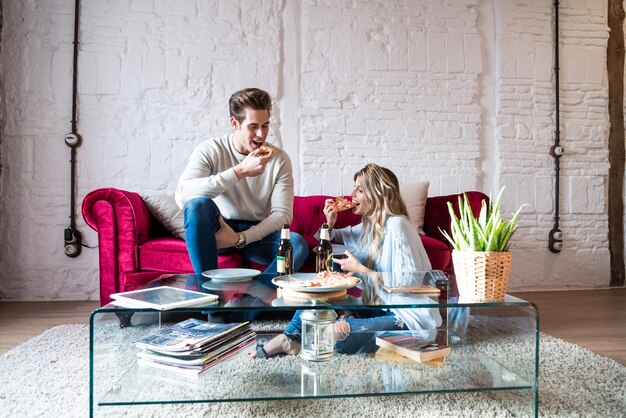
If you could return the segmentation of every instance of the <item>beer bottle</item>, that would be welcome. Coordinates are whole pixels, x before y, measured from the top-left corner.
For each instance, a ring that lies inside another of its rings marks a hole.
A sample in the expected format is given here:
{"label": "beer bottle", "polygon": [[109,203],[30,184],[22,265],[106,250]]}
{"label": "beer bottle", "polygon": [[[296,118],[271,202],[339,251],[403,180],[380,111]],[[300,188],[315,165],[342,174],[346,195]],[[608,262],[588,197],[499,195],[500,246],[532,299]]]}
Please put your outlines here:
{"label": "beer bottle", "polygon": [[280,241],[277,253],[277,274],[282,275],[293,274],[293,249],[292,245],[290,241],[290,230],[288,224],[283,224],[281,231],[281,241]]}
{"label": "beer bottle", "polygon": [[320,233],[320,243],[317,247],[313,248],[316,255],[316,272],[329,271],[333,271],[333,252],[332,247],[330,243],[329,230],[328,224],[323,224]]}

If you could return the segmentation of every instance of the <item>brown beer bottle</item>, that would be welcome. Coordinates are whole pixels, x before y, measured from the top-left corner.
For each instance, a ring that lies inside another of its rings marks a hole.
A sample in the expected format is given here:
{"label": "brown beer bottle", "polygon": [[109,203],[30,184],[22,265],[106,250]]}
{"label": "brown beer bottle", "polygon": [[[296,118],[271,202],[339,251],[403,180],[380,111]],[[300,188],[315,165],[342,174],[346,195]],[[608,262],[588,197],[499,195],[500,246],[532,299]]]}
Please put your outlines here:
{"label": "brown beer bottle", "polygon": [[330,243],[329,230],[329,224],[323,224],[320,233],[320,244],[313,249],[316,255],[316,272],[329,271],[333,271],[333,252],[332,247]]}
{"label": "brown beer bottle", "polygon": [[283,224],[281,231],[281,241],[280,241],[277,253],[277,274],[282,275],[293,274],[293,249],[292,245],[290,241],[290,230],[288,224]]}

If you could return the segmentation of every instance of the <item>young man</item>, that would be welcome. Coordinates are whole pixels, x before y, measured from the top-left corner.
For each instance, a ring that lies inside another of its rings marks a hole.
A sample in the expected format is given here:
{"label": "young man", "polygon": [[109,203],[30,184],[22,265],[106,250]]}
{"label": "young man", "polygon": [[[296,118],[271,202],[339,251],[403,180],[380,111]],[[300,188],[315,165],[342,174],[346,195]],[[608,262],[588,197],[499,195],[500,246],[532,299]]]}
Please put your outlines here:
{"label": "young man", "polygon": [[[290,159],[284,151],[265,143],[270,125],[271,98],[267,92],[254,88],[248,88],[234,93],[229,99],[231,134],[209,139],[198,146],[193,152],[186,167],[180,177],[175,194],[176,202],[184,211],[187,249],[194,269],[197,274],[217,268],[217,254],[239,249],[245,258],[258,263],[268,265],[266,272],[276,272],[276,254],[280,239],[280,229],[282,225],[291,223],[293,212],[294,184]],[[291,239],[294,250],[293,259],[294,271],[299,271],[308,256],[307,242],[298,233],[291,233]]]}

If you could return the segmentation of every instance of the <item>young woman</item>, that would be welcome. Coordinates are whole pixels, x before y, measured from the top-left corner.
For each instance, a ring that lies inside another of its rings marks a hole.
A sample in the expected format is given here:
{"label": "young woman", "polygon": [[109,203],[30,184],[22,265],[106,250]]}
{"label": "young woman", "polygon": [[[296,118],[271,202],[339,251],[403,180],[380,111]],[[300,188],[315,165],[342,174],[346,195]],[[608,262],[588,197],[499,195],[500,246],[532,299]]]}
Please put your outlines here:
{"label": "young woman", "polygon": [[[432,270],[425,250],[416,230],[407,217],[407,210],[400,194],[398,179],[392,171],[374,164],[368,164],[354,175],[355,185],[351,195],[353,202],[357,205],[351,210],[356,214],[362,216],[362,223],[337,230],[333,229],[337,218],[336,212],[332,208],[332,199],[327,199],[323,210],[329,227],[331,240],[351,246],[357,250],[353,253],[345,251],[346,259],[334,259],[343,271],[360,273],[373,272],[416,272]],[[338,352],[362,353],[371,351],[375,348],[373,335],[362,331],[375,331],[408,329],[415,330],[435,330],[441,323],[441,318],[437,309],[392,309],[387,312],[383,311],[361,310],[356,316],[348,312],[335,323],[336,347]],[[281,353],[294,354],[299,353],[301,326],[299,311],[295,315],[283,334],[276,337],[257,350],[257,356],[266,357]],[[349,333],[353,329],[358,329],[360,333]]]}

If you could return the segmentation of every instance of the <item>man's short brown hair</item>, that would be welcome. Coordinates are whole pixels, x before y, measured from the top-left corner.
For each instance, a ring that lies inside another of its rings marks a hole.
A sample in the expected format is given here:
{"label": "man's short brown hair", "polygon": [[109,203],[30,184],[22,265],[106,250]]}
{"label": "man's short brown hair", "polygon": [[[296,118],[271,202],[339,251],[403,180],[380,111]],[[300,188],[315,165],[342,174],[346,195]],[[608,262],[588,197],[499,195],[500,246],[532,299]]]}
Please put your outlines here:
{"label": "man's short brown hair", "polygon": [[240,90],[232,94],[229,100],[229,106],[230,116],[235,117],[238,122],[242,123],[245,118],[245,108],[248,108],[256,110],[267,110],[269,115],[271,112],[272,104],[270,96],[266,91],[256,88],[245,88],[247,89]]}

